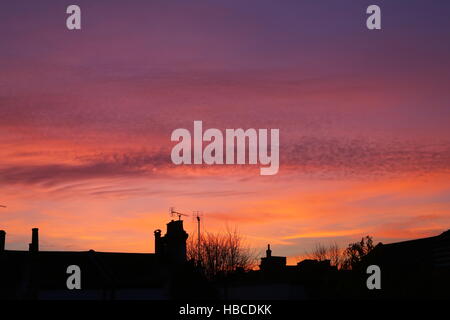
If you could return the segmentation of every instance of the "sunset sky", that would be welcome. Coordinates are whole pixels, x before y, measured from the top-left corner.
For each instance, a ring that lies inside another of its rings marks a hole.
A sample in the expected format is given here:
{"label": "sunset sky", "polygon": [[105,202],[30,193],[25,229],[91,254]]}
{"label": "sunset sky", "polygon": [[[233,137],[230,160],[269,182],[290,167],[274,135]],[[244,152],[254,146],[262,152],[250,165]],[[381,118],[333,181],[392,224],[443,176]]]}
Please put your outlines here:
{"label": "sunset sky", "polygon": [[[214,232],[236,227],[251,246],[261,251],[271,242],[274,255],[287,255],[292,263],[317,243],[337,243],[342,247],[368,234],[385,243],[439,234],[450,228],[450,1],[266,1],[208,0],[198,1],[17,1],[0,2],[0,205],[0,229],[7,230],[7,249],[28,249],[32,227],[40,227],[40,250],[86,250],[136,252],[154,252],[153,231],[169,222],[169,206],[190,213],[195,209],[204,212],[204,230]],[[204,128],[278,128],[280,132],[280,170],[276,176],[260,176],[259,165],[223,166],[174,166],[170,158],[172,131],[178,128],[193,129],[193,120],[202,120]],[[77,3],[82,9],[82,31],[69,31],[66,27],[66,6]],[[366,27],[366,7],[376,3],[382,8],[382,30],[369,31]],[[195,232],[195,223],[188,217],[184,224],[188,232]]]}

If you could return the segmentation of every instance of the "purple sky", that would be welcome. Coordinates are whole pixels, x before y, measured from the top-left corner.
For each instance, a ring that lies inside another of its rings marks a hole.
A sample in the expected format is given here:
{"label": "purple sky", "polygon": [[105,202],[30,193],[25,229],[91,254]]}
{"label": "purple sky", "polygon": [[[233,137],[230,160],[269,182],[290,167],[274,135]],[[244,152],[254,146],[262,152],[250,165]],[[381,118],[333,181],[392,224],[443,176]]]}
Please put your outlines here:
{"label": "purple sky", "polygon": [[[450,61],[450,1],[375,1],[382,9],[382,31],[369,31],[365,26],[365,10],[372,1],[76,1],[82,11],[82,31],[70,31],[65,28],[66,8],[72,1],[17,1],[0,3],[0,145],[0,183],[9,209],[0,215],[0,226],[11,233],[11,247],[21,247],[32,226],[44,227],[49,248],[102,248],[106,250],[150,250],[144,240],[167,219],[166,211],[170,205],[208,212],[209,230],[218,230],[227,224],[237,225],[254,246],[261,247],[268,241],[278,244],[281,255],[297,256],[317,242],[337,241],[343,245],[369,232],[383,242],[427,235],[447,229],[450,221],[450,186],[448,176],[450,165]],[[175,168],[170,162],[170,133],[178,127],[192,128],[193,120],[202,120],[206,128],[280,128],[281,141],[281,168],[278,176],[263,179],[255,168]],[[116,230],[125,230],[123,240],[110,241]]]}

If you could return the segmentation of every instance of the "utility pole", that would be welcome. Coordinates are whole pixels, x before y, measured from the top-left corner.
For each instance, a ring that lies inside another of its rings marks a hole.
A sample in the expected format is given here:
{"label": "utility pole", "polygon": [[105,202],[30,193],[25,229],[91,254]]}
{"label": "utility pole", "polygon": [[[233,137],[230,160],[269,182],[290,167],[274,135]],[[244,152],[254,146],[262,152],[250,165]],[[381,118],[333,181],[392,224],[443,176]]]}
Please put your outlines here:
{"label": "utility pole", "polygon": [[198,233],[198,253],[197,251],[198,257],[198,263],[202,262],[201,261],[201,228],[200,226],[202,213],[198,211],[195,211],[193,216],[195,217],[197,221]]}

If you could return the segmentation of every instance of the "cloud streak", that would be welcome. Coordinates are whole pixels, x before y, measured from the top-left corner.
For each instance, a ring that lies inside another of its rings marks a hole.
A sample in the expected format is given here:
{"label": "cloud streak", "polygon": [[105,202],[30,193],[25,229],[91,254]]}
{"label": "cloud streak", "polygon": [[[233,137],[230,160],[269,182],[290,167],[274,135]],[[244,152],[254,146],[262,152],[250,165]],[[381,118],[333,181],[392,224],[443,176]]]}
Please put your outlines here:
{"label": "cloud streak", "polygon": [[[450,172],[450,144],[443,144],[434,147],[401,142],[390,142],[386,143],[344,139],[304,137],[299,140],[281,147],[281,176],[299,173],[319,177],[334,178],[355,177],[376,177],[390,175],[408,174],[421,175],[438,172]],[[199,175],[210,176],[218,172],[233,175],[239,173],[249,176],[255,173],[251,166],[227,166],[226,170],[220,166],[185,166],[177,167],[170,162],[170,148],[161,147],[158,151],[101,153],[78,156],[74,159],[68,159],[71,163],[56,163],[34,164],[32,160],[27,163],[1,164],[0,169],[0,184],[41,184],[50,186],[63,183],[105,178],[139,178],[152,179],[172,176],[176,177],[177,173],[191,171]],[[32,159],[33,153],[28,155]]]}

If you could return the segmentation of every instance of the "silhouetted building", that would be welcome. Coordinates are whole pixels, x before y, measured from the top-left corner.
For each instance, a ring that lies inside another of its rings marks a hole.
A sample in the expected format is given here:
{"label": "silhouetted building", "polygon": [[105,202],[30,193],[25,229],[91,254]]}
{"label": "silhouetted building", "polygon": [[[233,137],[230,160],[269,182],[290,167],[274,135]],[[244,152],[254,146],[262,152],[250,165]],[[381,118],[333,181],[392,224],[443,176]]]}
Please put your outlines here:
{"label": "silhouetted building", "polygon": [[[6,232],[0,230],[0,299],[167,299],[171,297],[177,292],[184,290],[194,291],[192,279],[184,280],[182,275],[187,274],[194,279],[195,271],[186,261],[186,242],[188,235],[184,230],[182,220],[168,222],[166,235],[162,236],[160,230],[155,231],[155,254],[147,253],[116,253],[89,251],[76,252],[64,251],[39,251],[38,228],[32,228],[32,240],[29,246],[29,251],[9,250],[4,250]],[[66,283],[68,277],[67,268],[72,265],[80,266],[81,274],[81,290],[68,290]],[[183,286],[190,286],[190,289],[179,289]]]}
{"label": "silhouetted building", "polygon": [[260,269],[261,271],[266,272],[270,272],[283,271],[286,267],[286,257],[278,256],[272,256],[272,251],[270,248],[270,244],[268,244],[268,247],[266,251],[266,257],[261,258]]}
{"label": "silhouetted building", "polygon": [[331,266],[331,261],[329,260],[320,260],[306,259],[299,262],[298,261],[297,266],[299,270],[299,271],[306,272],[324,272],[337,269],[335,268],[337,267]]}
{"label": "silhouetted building", "polygon": [[376,265],[380,267],[381,273],[381,284],[382,290],[373,293],[387,297],[445,297],[450,298],[450,229],[437,236],[394,243],[388,244],[379,243],[363,260],[359,268],[361,273],[365,273],[366,268],[370,265]]}
{"label": "silhouetted building", "polygon": [[261,262],[258,271],[254,270],[245,272],[238,270],[234,273],[230,274],[218,286],[221,298],[235,300],[249,299],[268,300],[295,300],[307,298],[304,285],[296,281],[296,266],[286,266],[287,257],[273,255],[269,244],[266,251],[266,256],[261,258]]}
{"label": "silhouetted building", "polygon": [[450,230],[449,230],[437,236],[406,241],[388,244],[379,243],[367,256],[364,260],[374,262],[375,260],[382,264],[388,266],[405,266],[419,268],[433,269],[446,268],[450,268]]}
{"label": "silhouetted building", "polygon": [[[307,259],[295,265],[286,265],[286,257],[273,255],[269,244],[266,251],[266,256],[261,258],[260,270],[245,271],[240,269],[208,282],[202,273],[202,269],[186,261],[186,241],[188,236],[181,220],[168,222],[165,235],[159,230],[154,231],[155,253],[113,253],[90,251],[76,252],[40,251],[38,229],[34,227],[28,251],[5,250],[6,232],[0,229],[0,299],[151,299],[192,298],[254,299],[361,298],[386,297],[390,298],[429,297],[450,297],[450,230],[438,236],[389,244],[379,244],[351,270],[339,270],[327,260],[322,261]],[[378,265],[381,270],[381,290],[368,290],[366,283],[368,276],[366,270],[368,265]],[[66,285],[69,275],[66,270],[74,264],[81,269],[81,290],[69,290]]]}

